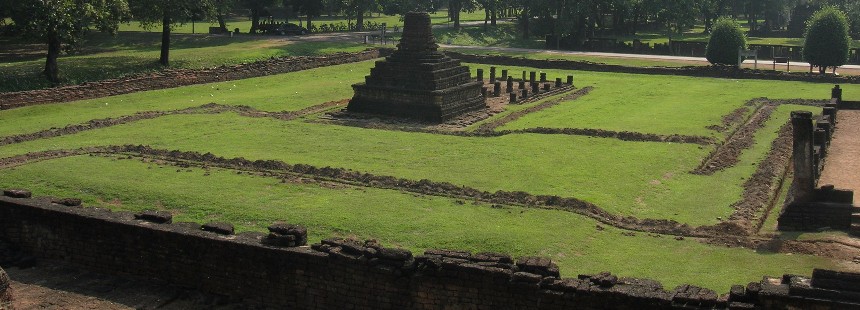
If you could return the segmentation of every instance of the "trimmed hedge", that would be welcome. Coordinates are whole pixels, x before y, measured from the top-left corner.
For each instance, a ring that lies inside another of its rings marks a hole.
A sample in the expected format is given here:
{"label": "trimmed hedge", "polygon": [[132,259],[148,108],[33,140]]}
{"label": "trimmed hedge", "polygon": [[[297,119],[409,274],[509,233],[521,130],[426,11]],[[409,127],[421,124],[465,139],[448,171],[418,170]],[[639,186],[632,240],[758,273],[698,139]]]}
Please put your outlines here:
{"label": "trimmed hedge", "polygon": [[727,18],[719,18],[714,26],[707,46],[706,55],[707,60],[712,64],[717,65],[723,65],[738,66],[738,50],[741,48],[746,49],[746,38],[738,23],[731,19]]}
{"label": "trimmed hedge", "polygon": [[812,65],[819,68],[819,72],[823,74],[828,67],[837,67],[845,64],[848,58],[850,41],[848,20],[846,14],[834,7],[825,7],[814,14],[807,23],[803,53],[804,59]]}

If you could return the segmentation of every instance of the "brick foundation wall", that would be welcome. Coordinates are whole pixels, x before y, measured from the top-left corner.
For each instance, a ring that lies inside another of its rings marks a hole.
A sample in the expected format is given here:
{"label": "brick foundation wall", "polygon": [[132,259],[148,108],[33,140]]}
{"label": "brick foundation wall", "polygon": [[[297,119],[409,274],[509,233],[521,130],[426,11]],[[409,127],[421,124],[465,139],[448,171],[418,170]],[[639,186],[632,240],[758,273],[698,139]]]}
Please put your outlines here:
{"label": "brick foundation wall", "polygon": [[275,239],[262,233],[244,233],[232,235],[232,226],[223,223],[202,225],[190,223],[156,224],[171,221],[156,212],[136,215],[95,208],[65,206],[70,200],[31,199],[25,191],[5,191],[6,197],[0,197],[0,239],[5,240],[38,257],[65,260],[99,272],[153,277],[181,286],[234,297],[249,303],[278,308],[316,309],[515,309],[698,309],[759,307],[780,308],[793,307],[827,309],[860,309],[860,299],[856,291],[859,275],[826,271],[819,281],[825,288],[814,287],[815,279],[793,276],[766,278],[759,283],[733,287],[731,292],[723,294],[689,285],[682,285],[672,290],[664,289],[660,283],[647,279],[619,278],[608,273],[561,278],[556,265],[546,258],[526,257],[515,259],[503,254],[429,250],[419,257],[406,250],[383,247],[373,241],[330,239],[310,246],[283,247],[266,244],[303,244],[304,228],[287,225],[272,225],[271,232],[296,233],[295,237]]}

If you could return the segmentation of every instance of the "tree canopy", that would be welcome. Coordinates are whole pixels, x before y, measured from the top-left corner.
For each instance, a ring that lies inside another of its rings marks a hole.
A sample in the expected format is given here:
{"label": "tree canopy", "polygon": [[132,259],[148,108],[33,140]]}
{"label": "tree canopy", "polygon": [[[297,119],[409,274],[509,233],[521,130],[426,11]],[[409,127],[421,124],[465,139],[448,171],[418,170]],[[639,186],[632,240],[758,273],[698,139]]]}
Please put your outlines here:
{"label": "tree canopy", "polygon": [[715,65],[732,65],[736,67],[738,58],[738,50],[746,48],[746,38],[737,22],[729,18],[723,17],[716,21],[713,27],[706,50],[706,57],[709,62]]}
{"label": "tree canopy", "polygon": [[818,67],[820,73],[824,73],[828,67],[836,67],[844,65],[848,60],[850,42],[848,21],[845,13],[833,7],[828,6],[816,12],[809,21],[807,26],[803,51],[803,58],[812,65]]}

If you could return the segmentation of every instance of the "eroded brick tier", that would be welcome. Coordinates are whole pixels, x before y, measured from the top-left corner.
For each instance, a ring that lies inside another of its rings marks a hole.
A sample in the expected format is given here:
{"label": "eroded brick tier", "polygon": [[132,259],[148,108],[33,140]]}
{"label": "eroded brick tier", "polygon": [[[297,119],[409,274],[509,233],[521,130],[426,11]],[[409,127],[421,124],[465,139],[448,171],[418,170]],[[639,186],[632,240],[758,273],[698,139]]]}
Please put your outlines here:
{"label": "eroded brick tier", "polygon": [[481,93],[482,83],[471,79],[469,68],[437,51],[438,47],[432,34],[430,18],[427,13],[408,13],[405,18],[405,24],[402,38],[398,46],[398,50],[384,60],[378,61],[365,82],[353,85],[355,93],[348,106],[348,111],[396,116],[432,122],[443,122],[467,112],[481,109],[487,107]]}

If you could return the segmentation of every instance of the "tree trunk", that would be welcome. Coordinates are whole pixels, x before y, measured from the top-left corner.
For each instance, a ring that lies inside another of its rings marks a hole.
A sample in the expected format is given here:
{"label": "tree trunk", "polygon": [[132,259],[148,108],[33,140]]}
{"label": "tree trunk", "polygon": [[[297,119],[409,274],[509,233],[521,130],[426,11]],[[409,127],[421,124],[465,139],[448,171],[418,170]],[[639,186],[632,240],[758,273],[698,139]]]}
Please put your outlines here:
{"label": "tree trunk", "polygon": [[162,33],[162,39],[160,59],[159,63],[163,66],[168,66],[169,64],[170,35],[171,31],[170,27],[171,23],[170,17],[165,11],[162,22],[163,26]]}
{"label": "tree trunk", "polygon": [[495,27],[497,24],[497,9],[495,3],[492,7],[491,12],[491,26]]}
{"label": "tree trunk", "polygon": [[228,32],[224,15],[219,13],[217,16],[217,20],[219,24],[219,26],[223,33],[224,32]]}
{"label": "tree trunk", "polygon": [[255,8],[251,9],[252,19],[251,29],[250,29],[249,33],[254,34],[256,34],[259,27],[259,10]]}
{"label": "tree trunk", "polygon": [[460,28],[460,20],[459,16],[462,9],[462,5],[461,0],[449,0],[449,16],[453,23],[454,29],[459,30]]}
{"label": "tree trunk", "polygon": [[486,8],[485,6],[485,13],[484,28],[485,32],[487,30],[488,22],[489,22],[490,14],[489,8]]}
{"label": "tree trunk", "polygon": [[59,82],[58,73],[58,68],[57,59],[59,55],[61,47],[61,43],[58,32],[54,30],[49,32],[48,39],[48,52],[45,65],[44,72],[43,72],[49,81],[55,84]]}
{"label": "tree trunk", "polygon": [[524,4],[523,10],[522,11],[523,35],[523,39],[529,39],[530,35],[530,16],[528,4]]}
{"label": "tree trunk", "polygon": [[364,9],[363,4],[359,4],[357,8],[356,9],[356,31],[363,31],[364,29]]}

